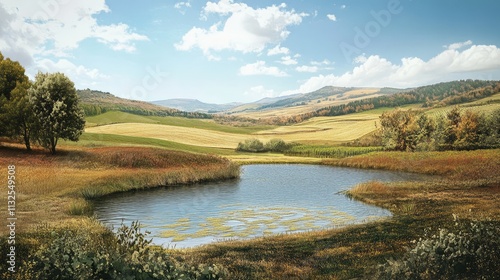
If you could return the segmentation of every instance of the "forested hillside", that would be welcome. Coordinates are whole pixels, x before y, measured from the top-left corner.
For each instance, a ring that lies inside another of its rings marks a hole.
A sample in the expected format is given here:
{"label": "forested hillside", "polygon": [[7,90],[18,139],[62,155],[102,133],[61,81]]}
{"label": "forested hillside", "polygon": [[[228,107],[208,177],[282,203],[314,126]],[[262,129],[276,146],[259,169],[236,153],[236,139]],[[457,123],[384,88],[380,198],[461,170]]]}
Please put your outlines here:
{"label": "forested hillside", "polygon": [[141,115],[168,116],[176,116],[192,118],[211,118],[211,115],[197,112],[186,112],[168,108],[146,102],[127,99],[117,97],[107,92],[103,92],[95,90],[86,89],[84,90],[77,90],[77,93],[80,99],[81,104],[86,116],[92,116],[101,114],[110,111],[119,111]]}
{"label": "forested hillside", "polygon": [[335,116],[358,112],[385,107],[397,107],[412,104],[422,104],[422,108],[435,107],[439,107],[463,103],[472,101],[487,97],[500,92],[500,81],[461,80],[420,87],[407,91],[397,93],[387,96],[383,96],[359,100],[336,106],[323,108],[315,112],[320,116]]}
{"label": "forested hillside", "polygon": [[414,104],[422,104],[421,108],[434,108],[474,101],[500,93],[500,81],[462,80],[420,87],[413,89],[400,90],[389,88],[383,88],[380,92],[385,94],[377,97],[362,99],[343,104],[321,108],[313,112],[305,113],[293,116],[281,116],[259,121],[267,124],[282,125],[286,125],[298,123],[314,117],[323,116],[337,116],[360,112],[380,108],[392,108]]}

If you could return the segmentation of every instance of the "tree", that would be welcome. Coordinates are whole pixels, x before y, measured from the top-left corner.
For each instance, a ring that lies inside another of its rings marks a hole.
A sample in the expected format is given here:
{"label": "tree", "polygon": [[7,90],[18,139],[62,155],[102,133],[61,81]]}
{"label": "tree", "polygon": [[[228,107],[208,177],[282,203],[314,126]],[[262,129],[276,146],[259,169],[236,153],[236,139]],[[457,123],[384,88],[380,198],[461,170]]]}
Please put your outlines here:
{"label": "tree", "polygon": [[461,121],[461,113],[459,107],[455,106],[451,111],[447,113],[447,123],[445,135],[445,144],[452,145],[457,141],[458,137],[458,127]]}
{"label": "tree", "polygon": [[[422,130],[427,129],[428,121],[420,118],[419,113],[411,110],[406,111],[398,109],[383,113],[380,118],[383,144],[386,148],[401,151],[413,151],[416,147],[422,137],[430,134]],[[419,123],[419,119],[423,126],[425,127],[420,127]]]}
{"label": "tree", "polygon": [[0,53],[0,135],[7,135],[7,127],[10,123],[9,117],[6,113],[3,108],[5,104],[9,101],[11,97],[11,93],[16,87],[20,83],[28,83],[28,78],[25,74],[25,70],[17,61],[13,61],[8,58],[4,60],[4,56]]}
{"label": "tree", "polygon": [[85,122],[82,109],[78,105],[78,97],[73,82],[62,73],[55,73],[51,74],[45,73],[38,73],[34,83],[30,91],[30,102],[33,107],[33,111],[36,122],[37,132],[37,140],[42,146],[50,150],[51,154],[55,154],[57,144],[59,139],[64,139],[74,141],[78,141],[79,137],[83,132]]}
{"label": "tree", "polygon": [[29,152],[31,149],[31,139],[34,134],[34,118],[32,106],[29,100],[28,91],[32,84],[28,81],[17,83],[17,87],[13,89],[10,94],[10,99],[2,106],[2,110],[4,113],[5,120],[4,122],[5,134],[10,137],[15,139],[17,138],[21,138]]}

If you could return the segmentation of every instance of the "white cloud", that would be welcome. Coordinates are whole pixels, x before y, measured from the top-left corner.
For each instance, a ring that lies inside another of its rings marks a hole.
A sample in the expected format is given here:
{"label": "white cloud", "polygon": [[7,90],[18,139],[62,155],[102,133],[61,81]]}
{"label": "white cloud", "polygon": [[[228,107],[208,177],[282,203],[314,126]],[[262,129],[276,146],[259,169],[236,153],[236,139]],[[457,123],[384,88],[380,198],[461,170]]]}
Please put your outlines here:
{"label": "white cloud", "polygon": [[333,14],[327,14],[327,18],[332,21],[337,21],[337,19],[335,15]]}
{"label": "white cloud", "polygon": [[281,59],[280,63],[284,65],[294,65],[298,64],[297,60],[294,59],[289,56],[283,56],[285,57],[281,57]]}
{"label": "white cloud", "polygon": [[191,8],[191,5],[189,1],[185,2],[179,2],[175,3],[174,8],[176,8],[180,13],[184,15],[186,11],[186,8]]}
{"label": "white cloud", "polygon": [[296,67],[296,71],[301,72],[305,72],[314,73],[318,71],[318,67],[316,66],[307,66],[303,65],[305,66],[300,66]]}
{"label": "white cloud", "polygon": [[345,5],[341,5],[341,9],[344,9],[348,6]]}
{"label": "white cloud", "polygon": [[276,95],[275,91],[272,89],[266,89],[264,86],[260,85],[258,86],[256,86],[249,89],[251,90],[245,91],[245,93],[243,94],[247,95],[256,96],[254,97],[258,98],[275,97]]}
{"label": "white cloud", "polygon": [[179,2],[177,3],[173,6],[177,9],[180,9],[184,7],[190,8],[191,6],[190,2]]}
{"label": "white cloud", "polygon": [[267,55],[270,56],[275,55],[282,54],[286,55],[290,53],[290,50],[288,48],[284,47],[281,47],[278,43],[278,45],[271,49],[269,49]]}
{"label": "white cloud", "polygon": [[264,61],[257,61],[256,63],[248,64],[241,67],[240,66],[239,74],[244,76],[259,75],[266,75],[280,77],[284,77],[288,75],[277,67],[273,66],[268,67]]}
{"label": "white cloud", "polygon": [[329,65],[332,63],[328,60],[326,59],[322,61],[313,61],[312,60],[311,65],[318,65],[316,66],[325,65]]}
{"label": "white cloud", "polygon": [[473,78],[480,78],[487,75],[493,71],[500,73],[500,48],[493,45],[473,45],[461,52],[454,48],[450,48],[444,51],[427,61],[414,57],[402,58],[400,64],[395,64],[384,58],[377,55],[366,56],[364,55],[356,58],[357,66],[350,71],[340,75],[330,74],[311,77],[296,90],[286,92],[288,93],[297,92],[310,92],[329,85],[344,86],[388,87],[405,88],[419,86],[449,80]]}
{"label": "white cloud", "polygon": [[448,45],[442,46],[450,50],[455,50],[460,49],[466,46],[472,45],[472,41],[471,40],[467,40],[469,41],[455,43]]}
{"label": "white cloud", "polygon": [[194,27],[185,34],[180,42],[175,44],[176,49],[186,51],[195,48],[199,48],[208,56],[211,51],[232,50],[246,53],[253,52],[260,52],[269,44],[275,44],[281,42],[287,38],[290,32],[286,28],[291,25],[297,25],[301,23],[302,19],[307,14],[299,14],[292,10],[286,10],[286,5],[282,4],[278,6],[273,5],[268,7],[255,9],[243,3],[235,3],[231,0],[222,0],[216,3],[212,2],[208,2],[204,8],[204,14],[207,19],[210,14],[217,14],[220,16],[228,16],[226,21],[215,24],[207,29]]}
{"label": "white cloud", "polygon": [[149,40],[146,36],[134,32],[124,23],[105,25],[99,24],[95,16],[101,13],[107,13],[111,11],[103,0],[73,1],[42,1],[34,2],[7,0],[0,5],[0,14],[3,19],[0,23],[0,30],[5,30],[9,36],[0,36],[0,45],[5,52],[18,53],[24,53],[30,56],[33,63],[33,56],[55,55],[61,57],[68,57],[70,51],[76,49],[83,40],[93,38],[115,50],[131,52],[135,50],[135,42]]}
{"label": "white cloud", "polygon": [[75,79],[84,78],[93,79],[91,80],[100,79],[109,79],[110,77],[106,75],[101,73],[98,69],[89,69],[81,65],[78,66],[66,59],[60,59],[56,62],[48,59],[42,59],[36,61],[37,68],[43,72],[62,72]]}

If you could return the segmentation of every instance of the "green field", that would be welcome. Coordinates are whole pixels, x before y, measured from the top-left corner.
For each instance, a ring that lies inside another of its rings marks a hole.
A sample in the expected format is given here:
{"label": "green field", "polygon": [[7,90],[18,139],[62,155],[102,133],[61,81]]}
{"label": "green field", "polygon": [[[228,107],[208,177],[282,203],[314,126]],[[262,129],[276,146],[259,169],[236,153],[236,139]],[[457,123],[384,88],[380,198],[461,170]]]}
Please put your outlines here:
{"label": "green field", "polygon": [[[270,126],[255,126],[241,127],[219,124],[212,120],[205,120],[174,117],[140,116],[122,112],[109,112],[96,116],[88,117],[86,132],[82,138],[85,142],[97,137],[97,141],[111,144],[115,139],[117,144],[131,144],[155,146],[197,152],[215,153],[225,155],[231,154],[230,150],[236,148],[238,143],[250,138],[256,138],[263,142],[273,139],[282,139],[288,143],[292,142],[313,145],[336,145],[356,140],[375,131],[379,125],[379,118],[382,113],[394,108],[381,108],[373,110],[341,116],[327,117],[316,117],[294,125],[274,127]],[[471,110],[488,114],[499,108],[500,93],[490,97],[458,106],[464,110]],[[425,111],[431,116],[443,116],[455,106],[446,106]],[[414,110],[423,109],[420,105],[408,105],[401,108]],[[114,139],[111,135],[115,135]]]}
{"label": "green field", "polygon": [[[351,197],[389,210],[395,215],[391,219],[338,229],[321,230],[298,234],[272,235],[245,241],[222,242],[187,250],[161,250],[167,257],[163,259],[148,254],[158,249],[144,250],[138,260],[121,252],[109,260],[93,258],[83,260],[94,265],[112,269],[116,258],[124,257],[122,265],[133,265],[140,261],[147,267],[154,267],[158,260],[167,260],[181,271],[224,267],[226,279],[364,279],[371,276],[377,266],[392,258],[401,259],[407,247],[415,246],[412,241],[422,237],[425,229],[435,233],[437,227],[452,227],[456,224],[450,217],[459,216],[466,224],[473,219],[498,221],[500,217],[498,187],[499,150],[428,152],[381,152],[379,147],[344,147],[337,144],[354,141],[377,130],[380,115],[391,108],[380,109],[342,116],[313,118],[295,125],[275,127],[267,126],[236,127],[219,124],[214,121],[173,117],[143,116],[120,112],[110,112],[87,118],[87,127],[79,142],[61,141],[60,153],[49,157],[38,147],[31,153],[26,153],[19,144],[7,143],[0,148],[0,163],[5,166],[15,162],[19,177],[18,212],[20,223],[17,232],[19,240],[19,259],[28,260],[42,253],[55,260],[61,255],[85,252],[84,257],[109,254],[117,243],[116,236],[92,217],[92,200],[109,194],[160,186],[171,186],[238,177],[238,164],[259,163],[312,163],[357,168],[369,168],[421,173],[440,177],[432,181],[391,183],[369,182],[354,187],[347,193]],[[277,138],[300,144],[289,149],[289,153],[247,153],[235,151],[237,144],[249,138],[257,138],[264,142]],[[460,105],[460,108],[489,113],[500,107],[497,95],[486,99]],[[446,114],[454,105],[425,111],[434,116]],[[68,256],[64,261],[64,267],[78,267],[79,262]],[[21,272],[19,279],[29,279],[29,265],[23,261],[22,265],[26,270]],[[1,241],[5,243],[8,229],[4,227]],[[420,109],[417,104],[402,109]],[[5,245],[0,251],[4,256],[8,253]],[[66,248],[78,248],[73,251],[60,253]],[[6,206],[7,200],[5,195],[0,201]],[[43,259],[39,259],[39,265],[48,263]],[[8,277],[4,272],[0,272],[0,278]],[[7,213],[3,213],[0,217],[6,219]]]}

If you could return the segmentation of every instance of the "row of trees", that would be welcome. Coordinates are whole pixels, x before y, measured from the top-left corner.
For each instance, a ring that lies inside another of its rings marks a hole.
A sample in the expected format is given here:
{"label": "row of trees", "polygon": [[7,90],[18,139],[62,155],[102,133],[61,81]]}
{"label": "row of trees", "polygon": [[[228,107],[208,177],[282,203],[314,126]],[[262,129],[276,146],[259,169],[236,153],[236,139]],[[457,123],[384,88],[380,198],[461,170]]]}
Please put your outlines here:
{"label": "row of trees", "polygon": [[83,112],[78,104],[78,98],[73,82],[62,73],[38,73],[32,83],[25,74],[25,70],[18,62],[5,58],[0,52],[0,136],[23,142],[28,150],[31,150],[31,144],[36,142],[54,154],[59,140],[64,139],[78,142],[79,137],[83,132],[85,122]]}
{"label": "row of trees", "polygon": [[397,109],[393,111],[386,112],[380,117],[382,142],[385,148],[391,150],[405,151],[426,150],[447,150],[451,149],[460,150],[465,150],[481,148],[491,148],[500,146],[500,108],[488,115],[469,110],[461,111],[457,106],[444,115],[433,118],[421,111],[408,110],[408,111]]}

